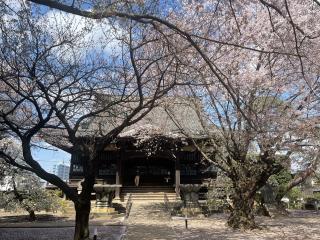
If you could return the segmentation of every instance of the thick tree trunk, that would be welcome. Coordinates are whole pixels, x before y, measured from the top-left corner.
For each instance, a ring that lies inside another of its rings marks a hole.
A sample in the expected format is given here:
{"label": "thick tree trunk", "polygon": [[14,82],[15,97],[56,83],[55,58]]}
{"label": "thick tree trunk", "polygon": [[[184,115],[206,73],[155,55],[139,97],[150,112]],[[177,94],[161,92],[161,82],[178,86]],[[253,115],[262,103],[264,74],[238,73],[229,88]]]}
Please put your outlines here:
{"label": "thick tree trunk", "polygon": [[90,199],[86,200],[81,202],[83,203],[75,203],[76,216],[75,223],[75,227],[74,240],[82,240],[89,239],[89,220],[90,210],[91,206]]}
{"label": "thick tree trunk", "polygon": [[256,212],[259,216],[260,215],[268,217],[271,217],[270,213],[267,208],[266,206],[266,202],[265,204],[264,200],[262,196],[258,199],[258,202],[256,198],[256,200],[257,206],[255,207],[257,207]]}
{"label": "thick tree trunk", "polygon": [[275,202],[275,206],[277,211],[277,215],[284,216],[286,216],[290,213],[286,210],[286,206],[285,205],[281,200],[285,195],[285,193],[279,193],[276,195]]}
{"label": "thick tree trunk", "polygon": [[249,191],[245,191],[237,189],[232,197],[233,207],[232,205],[231,213],[228,219],[228,225],[233,228],[236,229],[253,229],[257,227],[256,222],[255,224],[253,209],[254,201],[254,197],[253,197],[251,192]]}
{"label": "thick tree trunk", "polygon": [[[92,165],[95,163],[95,154],[91,154],[87,155],[83,154],[82,159],[88,159],[84,162],[86,163],[85,168],[85,176],[81,184],[82,189],[80,194],[78,195],[79,199],[74,202],[76,214],[74,240],[85,240],[89,239],[89,220],[91,208],[91,193],[94,191],[95,175],[96,166]],[[89,154],[93,152],[89,149],[85,148]]]}
{"label": "thick tree trunk", "polygon": [[36,216],[34,210],[27,210],[29,214],[29,221],[35,221],[36,220]]}

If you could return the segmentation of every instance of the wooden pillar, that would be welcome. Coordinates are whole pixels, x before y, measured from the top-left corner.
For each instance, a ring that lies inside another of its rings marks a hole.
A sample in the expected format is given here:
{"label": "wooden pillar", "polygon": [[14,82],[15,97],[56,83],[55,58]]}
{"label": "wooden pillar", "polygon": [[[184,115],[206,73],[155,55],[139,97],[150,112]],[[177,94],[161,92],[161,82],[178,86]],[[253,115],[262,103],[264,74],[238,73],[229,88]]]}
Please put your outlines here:
{"label": "wooden pillar", "polygon": [[177,157],[175,163],[175,188],[176,196],[179,197],[180,197],[180,163],[179,154],[176,154]]}
{"label": "wooden pillar", "polygon": [[[117,159],[117,163],[116,178],[116,185],[121,185],[122,183],[122,173],[121,175],[122,169],[122,156],[121,151],[118,155]],[[119,187],[117,187],[115,193],[115,199],[120,199],[120,194],[121,188]]]}

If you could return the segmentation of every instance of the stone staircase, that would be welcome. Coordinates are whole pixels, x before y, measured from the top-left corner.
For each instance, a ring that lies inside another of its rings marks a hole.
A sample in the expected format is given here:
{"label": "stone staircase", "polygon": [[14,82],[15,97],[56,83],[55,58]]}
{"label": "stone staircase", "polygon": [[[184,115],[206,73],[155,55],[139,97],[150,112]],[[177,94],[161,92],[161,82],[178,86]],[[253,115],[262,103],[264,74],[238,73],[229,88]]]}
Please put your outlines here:
{"label": "stone staircase", "polygon": [[178,198],[177,199],[175,191],[173,187],[165,186],[144,186],[138,187],[132,186],[128,186],[122,188],[120,197],[121,201],[126,202],[128,199],[130,194],[131,194],[131,198],[133,202],[161,202],[170,201],[168,202],[180,200],[180,197]]}

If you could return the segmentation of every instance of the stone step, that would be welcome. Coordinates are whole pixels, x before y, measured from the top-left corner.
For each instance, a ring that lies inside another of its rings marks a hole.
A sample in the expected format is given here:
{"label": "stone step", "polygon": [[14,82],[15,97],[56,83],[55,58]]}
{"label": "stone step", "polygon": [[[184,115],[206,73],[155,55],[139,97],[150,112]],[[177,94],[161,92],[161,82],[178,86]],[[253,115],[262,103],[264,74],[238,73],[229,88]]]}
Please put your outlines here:
{"label": "stone step", "polygon": [[166,196],[176,195],[176,193],[174,192],[167,193],[161,192],[127,192],[123,193],[122,191],[121,195],[131,195],[129,194],[136,195],[142,195],[140,196],[146,195],[144,196],[155,195],[153,196],[157,195],[162,195],[160,196],[168,195]]}
{"label": "stone step", "polygon": [[177,193],[173,192],[141,192],[143,191],[139,192],[131,192],[127,191],[125,192],[121,192],[121,195],[138,194],[137,195],[141,194],[139,195],[166,195],[164,194],[169,195],[173,195]]}
{"label": "stone step", "polygon": [[[132,199],[133,198],[138,198],[136,197],[141,198],[165,198],[165,197],[164,195],[141,195],[131,194]],[[176,197],[175,193],[174,195],[168,195],[166,196],[168,198],[172,198]],[[127,198],[131,195],[121,195],[121,197],[126,198]]]}
{"label": "stone step", "polygon": [[[176,194],[168,195],[167,195],[166,199],[165,196],[163,194],[151,195],[152,194],[145,195],[135,194],[131,194],[131,198],[133,201],[142,200],[140,201],[147,200],[155,200],[163,202],[168,200],[169,201],[175,201],[181,199],[176,197]],[[121,195],[121,199],[125,201],[127,201],[128,200],[130,195]]]}
{"label": "stone step", "polygon": [[137,186],[139,187],[132,185],[130,186],[123,186],[123,188],[173,188],[173,186],[158,185],[143,186]]}
{"label": "stone step", "polygon": [[[133,203],[164,203],[164,200],[162,199],[163,200],[159,199],[133,199],[133,201],[132,199]],[[171,200],[168,202],[176,202],[180,200],[178,200]]]}
{"label": "stone step", "polygon": [[[122,188],[121,189],[121,201],[123,202],[127,202],[130,195],[133,202],[159,202],[163,203],[165,201],[174,201],[179,200],[176,196],[175,190],[173,187],[169,186],[138,186],[140,187],[132,186],[127,186]],[[166,199],[165,197],[166,194]]]}
{"label": "stone step", "polygon": [[153,189],[149,188],[151,189],[138,188],[126,189],[128,188],[123,188],[122,187],[121,192],[164,192],[162,193],[167,192],[175,192],[175,190],[170,188],[171,189]]}
{"label": "stone step", "polygon": [[[134,200],[140,199],[143,200],[160,200],[165,201],[165,198],[163,197],[146,197],[132,196],[131,199]],[[172,200],[176,200],[176,197],[169,197],[171,198],[167,198],[167,200],[171,201]],[[128,197],[123,197],[125,198],[121,198],[121,199],[128,200]]]}
{"label": "stone step", "polygon": [[151,193],[135,192],[131,192],[126,193],[122,193],[119,195],[124,196],[129,196],[131,193],[131,195],[142,196],[166,196],[164,195],[169,196],[174,196],[177,194],[175,193]]}
{"label": "stone step", "polygon": [[120,189],[125,190],[136,190],[151,191],[161,191],[174,190],[174,188],[172,187],[123,187]]}
{"label": "stone step", "polygon": [[120,191],[123,193],[146,193],[150,194],[155,193],[159,193],[166,194],[164,193],[168,194],[175,193],[175,191],[138,191],[140,190],[136,191],[131,191],[128,190],[124,191]]}
{"label": "stone step", "polygon": [[[175,196],[168,197],[166,198],[162,196],[150,196],[152,197],[146,196],[132,196],[131,199],[158,199],[165,200],[167,199],[170,200],[178,198]],[[121,195],[121,199],[129,199],[129,197],[128,196],[124,196],[122,197]]]}
{"label": "stone step", "polygon": [[143,192],[127,192],[125,193],[121,193],[122,196],[129,196],[131,193],[131,195],[144,196],[166,196],[164,195],[169,196],[174,196],[177,194],[173,192],[169,193],[157,192],[147,192],[149,193]]}
{"label": "stone step", "polygon": [[166,190],[174,190],[174,188],[161,187],[160,189],[160,187],[156,188],[150,188],[152,187],[148,188],[132,187],[123,187],[120,189],[133,190],[153,190],[157,191]]}

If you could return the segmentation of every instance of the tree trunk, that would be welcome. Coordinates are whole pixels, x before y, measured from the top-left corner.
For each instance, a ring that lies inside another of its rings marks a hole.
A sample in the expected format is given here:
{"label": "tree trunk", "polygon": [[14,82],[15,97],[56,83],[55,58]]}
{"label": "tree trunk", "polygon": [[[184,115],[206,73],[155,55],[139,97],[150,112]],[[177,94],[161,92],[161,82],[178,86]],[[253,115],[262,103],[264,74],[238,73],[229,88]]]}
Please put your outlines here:
{"label": "tree trunk", "polygon": [[290,215],[289,214],[289,213],[286,209],[286,208],[285,204],[280,200],[285,196],[285,193],[279,193],[276,195],[275,202],[275,206],[277,211],[277,215],[284,216]]}
{"label": "tree trunk", "polygon": [[36,216],[34,210],[27,210],[29,214],[29,221],[35,221],[36,220]]}
{"label": "tree trunk", "polygon": [[253,229],[257,227],[257,226],[254,220],[253,208],[254,202],[254,198],[251,192],[249,191],[245,191],[239,189],[235,189],[235,192],[232,197],[233,207],[232,205],[231,213],[228,219],[228,225],[233,228],[236,229]]}
{"label": "tree trunk", "polygon": [[76,217],[75,223],[75,227],[74,240],[82,240],[89,239],[89,218],[91,205],[90,198],[86,200],[81,202],[82,203],[75,203]]}

